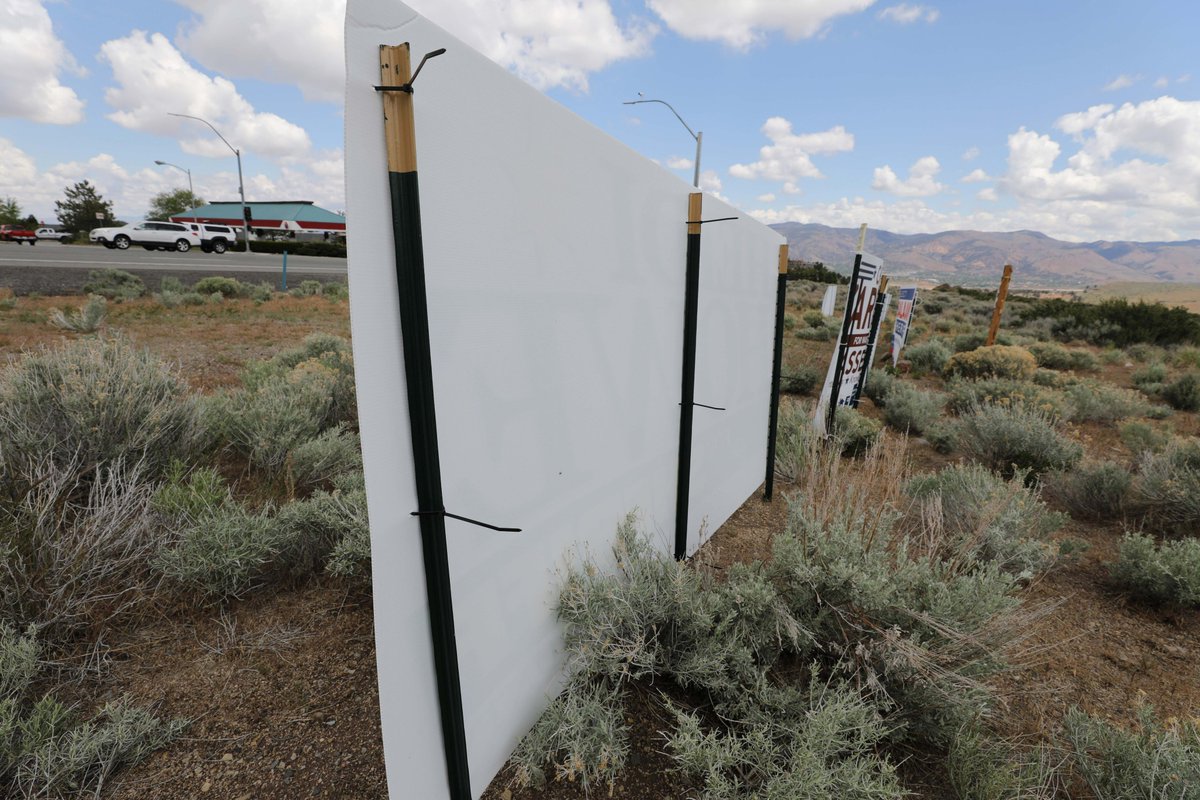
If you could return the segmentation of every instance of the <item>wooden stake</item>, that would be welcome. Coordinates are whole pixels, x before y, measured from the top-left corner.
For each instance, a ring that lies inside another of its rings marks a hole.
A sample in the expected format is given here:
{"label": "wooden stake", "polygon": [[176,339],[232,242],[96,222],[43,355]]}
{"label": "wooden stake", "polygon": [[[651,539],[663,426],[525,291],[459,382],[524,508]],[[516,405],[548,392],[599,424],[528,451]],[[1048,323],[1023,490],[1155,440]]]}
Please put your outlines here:
{"label": "wooden stake", "polygon": [[[389,172],[402,173],[415,172],[417,167],[413,97],[411,93],[399,91],[383,92],[383,104],[388,165]],[[411,76],[411,64],[409,43],[394,46],[380,45],[381,86],[401,86],[409,83]]]}
{"label": "wooden stake", "polygon": [[780,245],[778,269],[780,275],[786,275],[788,271],[789,249],[788,244]]}
{"label": "wooden stake", "polygon": [[1003,275],[997,297],[993,316],[985,343],[985,347],[994,345],[1000,324],[1001,318],[1005,303],[1007,293],[1013,270],[1012,266],[1009,264],[1004,267]]}
{"label": "wooden stake", "polygon": [[862,223],[860,227],[859,237],[857,249],[858,254],[864,252],[866,235],[868,227],[867,223]]}

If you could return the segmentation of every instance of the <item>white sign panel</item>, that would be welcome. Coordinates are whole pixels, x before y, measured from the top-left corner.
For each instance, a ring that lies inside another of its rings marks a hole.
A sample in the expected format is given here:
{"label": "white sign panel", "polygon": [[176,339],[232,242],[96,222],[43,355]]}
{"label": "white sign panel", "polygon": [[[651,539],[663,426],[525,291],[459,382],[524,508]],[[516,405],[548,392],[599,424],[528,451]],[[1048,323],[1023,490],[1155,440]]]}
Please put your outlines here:
{"label": "white sign panel", "polygon": [[834,314],[837,292],[837,285],[831,285],[827,287],[822,303],[821,309],[822,315],[828,317]]}
{"label": "white sign panel", "polygon": [[917,287],[905,287],[900,289],[898,296],[898,304],[894,331],[892,339],[892,356],[893,366],[897,365],[901,351],[905,345],[911,321],[917,291]]}
{"label": "white sign panel", "polygon": [[[561,638],[553,613],[563,555],[573,547],[605,552],[623,515],[636,508],[664,551],[671,552],[674,523],[682,360],[687,206],[690,186],[590,125],[400,3],[389,0],[349,0],[347,15],[346,173],[348,217],[356,221],[348,258],[354,347],[372,539],[377,651],[385,753],[391,797],[442,800],[447,793],[418,526],[399,326],[381,100],[372,87],[380,82],[378,46],[410,42],[415,66],[423,54],[444,47],[447,53],[427,63],[414,85],[417,164],[443,489],[447,511],[522,530],[506,535],[447,519],[447,538],[471,787],[478,797],[561,684]],[[726,410],[695,409],[689,551],[695,550],[702,525],[714,531],[760,483],[766,444],[778,255],[784,237],[708,196],[703,218],[740,217],[702,227],[696,401]]]}

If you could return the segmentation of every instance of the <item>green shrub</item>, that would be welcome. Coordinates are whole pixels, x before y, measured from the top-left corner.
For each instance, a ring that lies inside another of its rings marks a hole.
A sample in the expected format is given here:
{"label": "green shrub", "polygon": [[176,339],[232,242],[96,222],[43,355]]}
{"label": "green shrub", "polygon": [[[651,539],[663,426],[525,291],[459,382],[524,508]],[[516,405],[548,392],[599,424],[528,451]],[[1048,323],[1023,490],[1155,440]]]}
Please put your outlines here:
{"label": "green shrub", "polygon": [[1060,781],[1059,768],[1049,748],[1022,749],[987,740],[979,731],[973,728],[965,728],[954,737],[948,750],[946,764],[950,784],[958,798],[965,800],[1051,800],[1057,796]]}
{"label": "green shrub", "polygon": [[1163,387],[1162,396],[1172,408],[1184,411],[1200,411],[1200,375],[1190,372],[1181,376],[1178,380]]}
{"label": "green shrub", "polygon": [[837,336],[838,332],[837,328],[830,326],[824,326],[817,328],[802,328],[795,331],[795,337],[799,339],[813,341],[831,341]]}
{"label": "green shrub", "polygon": [[867,373],[863,387],[863,394],[870,399],[875,405],[880,407],[884,405],[886,396],[896,381],[896,377],[890,372],[884,369],[872,368]]}
{"label": "green shrub", "polygon": [[1132,385],[1139,390],[1148,395],[1153,397],[1160,396],[1167,380],[1168,372],[1166,366],[1160,362],[1153,362],[1133,372],[1131,376]]}
{"label": "green shrub", "polygon": [[264,281],[257,284],[242,283],[242,296],[259,303],[272,299],[274,292],[273,285]]}
{"label": "green shrub", "polygon": [[289,294],[296,297],[315,296],[321,295],[322,291],[322,285],[320,281],[314,280],[303,280],[297,286],[289,290]]}
{"label": "green shrub", "polygon": [[283,241],[255,240],[250,243],[251,252],[261,253],[280,254],[286,252],[292,255],[342,258],[346,258],[346,245],[341,243],[318,241]]}
{"label": "green shrub", "polygon": [[1032,380],[1036,385],[1051,388],[1060,388],[1066,386],[1068,383],[1067,379],[1059,373],[1048,369],[1040,368],[1035,371]]}
{"label": "green shrub", "polygon": [[895,381],[884,399],[884,419],[888,425],[900,431],[920,436],[932,428],[940,419],[946,400],[945,396],[938,393],[921,391],[908,382]]}
{"label": "green shrub", "polygon": [[224,298],[235,298],[242,294],[244,290],[243,284],[234,278],[223,276],[208,276],[197,281],[192,287],[192,291],[209,296],[217,292]]}
{"label": "green shrub", "polygon": [[1108,348],[1101,352],[1099,358],[1102,363],[1110,366],[1123,364],[1128,361],[1128,356],[1124,351],[1114,348]]}
{"label": "green shrub", "polygon": [[260,584],[280,549],[278,530],[270,516],[270,508],[256,514],[234,502],[226,502],[197,519],[180,532],[178,544],[162,551],[155,560],[155,566],[167,578],[215,599],[238,596]]}
{"label": "green shrub", "polygon": [[957,421],[943,418],[929,428],[925,433],[924,438],[936,452],[945,454],[953,452],[957,446],[959,437]]}
{"label": "green shrub", "polygon": [[780,413],[777,421],[776,450],[774,469],[777,475],[788,481],[796,481],[809,463],[821,439],[812,424],[813,407],[808,404],[781,403]]}
{"label": "green shrub", "polygon": [[1064,392],[1069,403],[1070,411],[1069,418],[1073,421],[1111,422],[1131,416],[1143,415],[1148,408],[1148,404],[1134,392],[1102,383],[1091,381],[1077,383],[1067,387]]}
{"label": "green shrub", "polygon": [[321,295],[326,298],[331,300],[340,301],[348,299],[349,295],[348,285],[340,282],[334,281],[323,284],[321,291]]}
{"label": "green shrub", "polygon": [[1095,370],[1099,366],[1096,359],[1089,351],[1077,349],[1069,349],[1057,344],[1048,342],[1040,342],[1030,345],[1029,350],[1033,355],[1039,367],[1055,370]]}
{"label": "green shrub", "polygon": [[[335,550],[339,556],[331,571],[348,577],[359,576],[369,568],[369,538],[365,489],[362,472],[347,472],[333,479],[331,491],[318,490],[306,500],[291,502],[281,507],[274,520],[276,541],[272,567],[273,575],[301,577],[318,571]],[[365,543],[365,558],[362,552]]]}
{"label": "green shrub", "polygon": [[780,389],[782,393],[806,395],[811,393],[822,377],[815,368],[807,366],[800,366],[781,376]]}
{"label": "green shrub", "polygon": [[531,786],[540,789],[547,785],[545,765],[552,765],[555,781],[579,782],[585,789],[597,783],[607,786],[611,794],[618,773],[624,768],[629,752],[628,729],[623,710],[621,693],[597,684],[570,685],[550,705],[518,745],[510,761],[514,784],[522,788]]}
{"label": "green shrub", "polygon": [[184,463],[177,460],[170,465],[164,482],[154,494],[152,502],[155,509],[170,520],[194,523],[233,500],[231,493],[220,474],[213,468],[200,468],[190,472]]}
{"label": "green shrub", "polygon": [[30,474],[36,464],[47,460],[59,466],[71,464],[82,474],[98,465],[122,460],[128,464],[140,463],[144,477],[153,478],[176,456],[186,455],[195,446],[197,433],[197,405],[179,372],[124,338],[75,340],[60,348],[28,354],[0,373],[0,453],[3,459],[1,467],[15,474]]}
{"label": "green shrub", "polygon": [[1158,452],[1165,448],[1169,442],[1171,437],[1170,432],[1160,432],[1146,422],[1131,422],[1122,426],[1120,430],[1120,436],[1125,445],[1134,453],[1139,455],[1145,451]]}
{"label": "green shrub", "polygon": [[298,445],[291,450],[288,467],[292,480],[297,488],[304,489],[327,483],[340,474],[362,469],[361,444],[358,435],[340,425],[325,431],[314,438]]}
{"label": "green shrub", "polygon": [[949,383],[949,406],[954,413],[962,414],[969,413],[978,407],[992,405],[1007,407],[1021,407],[1041,412],[1056,420],[1068,417],[1069,406],[1063,394],[1026,382],[1008,379],[992,378],[979,380],[952,379]]}
{"label": "green shrub", "polygon": [[992,469],[1008,476],[1027,469],[1033,477],[1047,471],[1069,469],[1082,457],[1082,446],[1057,431],[1052,418],[1042,412],[1021,407],[983,406],[960,418],[958,429],[959,436],[958,443],[963,452]]}
{"label": "green shrub", "polygon": [[1193,439],[1183,440],[1175,439],[1160,453],[1144,452],[1139,463],[1139,471],[1133,485],[1131,504],[1133,510],[1145,517],[1147,523],[1164,532],[1192,535],[1200,524],[1200,443]]}
{"label": "green shrub", "polygon": [[1135,731],[1125,731],[1104,720],[1092,717],[1076,708],[1069,709],[1064,721],[1065,736],[1072,750],[1074,764],[1097,800],[1118,800],[1171,798],[1175,800],[1198,800],[1200,796],[1200,725],[1194,720],[1183,720],[1165,726],[1158,722],[1150,708],[1142,707]]}
{"label": "green shrub", "polygon": [[804,313],[803,320],[806,326],[814,328],[825,327],[826,323],[826,316],[818,309],[810,309]]}
{"label": "green shrub", "polygon": [[1059,529],[1065,521],[1063,515],[1049,510],[1033,489],[1026,488],[1019,475],[1007,481],[985,468],[973,464],[950,466],[934,474],[919,476],[909,481],[904,491],[924,503],[927,517],[934,513],[946,535],[942,540],[943,555],[967,553],[974,560],[990,563],[1011,574],[1027,577],[1048,567],[1053,561],[1053,550],[1046,542],[1049,535]]}
{"label": "green shrub", "polygon": [[332,526],[336,531],[336,539],[326,563],[326,573],[342,577],[371,581],[371,551],[364,479],[362,473],[341,475],[334,480],[334,489],[329,494],[329,500],[316,499],[323,501],[322,513],[326,520],[341,520]]}
{"label": "green shrub", "polygon": [[1200,317],[1181,307],[1169,307],[1155,303],[1130,303],[1121,297],[1096,304],[1076,302],[1059,299],[1041,300],[1028,305],[1020,311],[1021,318],[1026,321],[1041,318],[1052,318],[1054,335],[1061,340],[1081,340],[1124,347],[1138,343],[1161,345],[1193,343],[1200,342]]}
{"label": "green shrub", "polygon": [[1162,348],[1143,343],[1138,343],[1127,348],[1126,351],[1130,358],[1139,363],[1153,362],[1162,360],[1164,354]]}
{"label": "green shrub", "polygon": [[977,332],[973,332],[956,336],[953,341],[953,350],[957,353],[972,351],[984,346],[986,341],[986,334]]}
{"label": "green shrub", "polygon": [[1177,348],[1172,355],[1172,362],[1176,365],[1191,369],[1195,369],[1200,368],[1200,347],[1190,346]]}
{"label": "green shrub", "polygon": [[127,271],[116,269],[90,270],[87,281],[83,287],[83,291],[90,295],[95,294],[110,300],[122,301],[141,297],[146,291],[144,283],[141,278]]}
{"label": "green shrub", "polygon": [[837,407],[835,414],[834,435],[844,454],[854,456],[861,455],[874,445],[879,438],[883,427],[881,423],[862,414],[850,407]]}
{"label": "green shrub", "polygon": [[49,320],[52,325],[61,329],[77,333],[94,333],[102,326],[106,319],[107,313],[107,301],[101,295],[90,295],[87,302],[82,308],[71,311],[67,311],[55,308],[50,311]]}
{"label": "green shrub", "polygon": [[1113,462],[1086,462],[1078,465],[1072,471],[1051,473],[1045,480],[1046,493],[1067,508],[1072,517],[1079,519],[1112,519],[1120,516],[1124,511],[1132,484],[1132,475],[1123,465]]}
{"label": "green shrub", "polygon": [[906,347],[904,352],[913,372],[918,375],[926,373],[940,374],[952,354],[949,347],[940,339],[931,339],[924,343]]}
{"label": "green shrub", "polygon": [[1026,350],[1013,346],[996,345],[971,351],[957,353],[948,360],[943,370],[944,374],[951,377],[957,376],[974,379],[995,378],[1004,378],[1016,380],[1028,380],[1032,378],[1036,369],[1036,363],[1032,355]]}
{"label": "green shrub", "polygon": [[1121,541],[1118,559],[1111,567],[1114,579],[1131,592],[1158,602],[1173,602],[1185,606],[1200,606],[1200,540],[1193,538],[1166,541],[1157,546],[1151,536],[1127,532]]}

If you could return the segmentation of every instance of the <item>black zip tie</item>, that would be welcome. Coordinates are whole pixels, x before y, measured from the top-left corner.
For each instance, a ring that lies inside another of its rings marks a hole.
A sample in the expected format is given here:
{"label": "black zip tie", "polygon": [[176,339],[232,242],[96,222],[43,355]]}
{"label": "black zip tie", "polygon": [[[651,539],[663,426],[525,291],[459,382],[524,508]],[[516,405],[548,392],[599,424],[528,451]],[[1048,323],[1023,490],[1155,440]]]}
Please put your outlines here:
{"label": "black zip tie", "polygon": [[695,402],[693,401],[690,405],[702,407],[708,409],[718,411],[725,411],[728,409],[721,407],[717,407]]}
{"label": "black zip tie", "polygon": [[434,516],[438,515],[450,518],[488,529],[500,532],[522,532],[522,529],[509,527],[499,527],[480,521],[465,517],[442,510],[440,511],[415,511],[410,513],[411,516]]}
{"label": "black zip tie", "polygon": [[373,87],[376,92],[387,92],[398,91],[412,94],[413,90],[413,85],[418,75],[428,59],[444,54],[446,51],[445,47],[425,54],[418,66],[411,76],[409,82],[401,85],[377,85]]}
{"label": "black zip tie", "polygon": [[732,217],[718,218],[706,220],[689,221],[684,224],[704,224],[723,221],[737,220],[739,217],[734,216]]}

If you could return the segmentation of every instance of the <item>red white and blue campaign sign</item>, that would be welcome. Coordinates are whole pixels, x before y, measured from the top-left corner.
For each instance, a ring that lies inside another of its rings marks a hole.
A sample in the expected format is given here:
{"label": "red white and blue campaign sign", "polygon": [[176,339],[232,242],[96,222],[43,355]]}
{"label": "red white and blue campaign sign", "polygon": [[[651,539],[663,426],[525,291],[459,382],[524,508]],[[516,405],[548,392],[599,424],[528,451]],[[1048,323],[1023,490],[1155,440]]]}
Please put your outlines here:
{"label": "red white and blue campaign sign", "polygon": [[906,341],[911,321],[917,291],[916,287],[906,287],[899,290],[897,311],[892,342],[892,353],[893,367],[898,363],[900,353]]}

